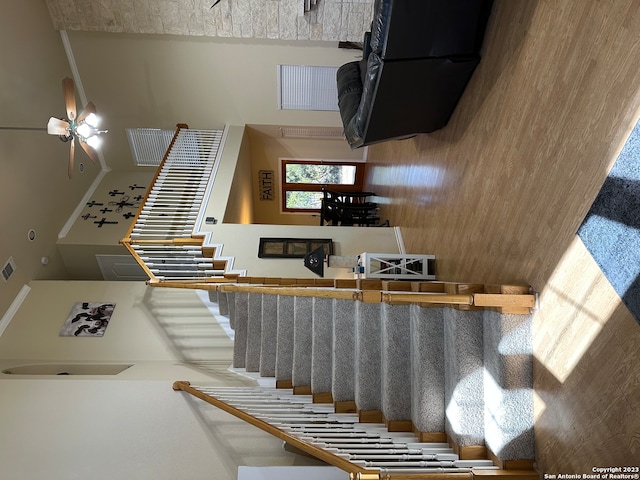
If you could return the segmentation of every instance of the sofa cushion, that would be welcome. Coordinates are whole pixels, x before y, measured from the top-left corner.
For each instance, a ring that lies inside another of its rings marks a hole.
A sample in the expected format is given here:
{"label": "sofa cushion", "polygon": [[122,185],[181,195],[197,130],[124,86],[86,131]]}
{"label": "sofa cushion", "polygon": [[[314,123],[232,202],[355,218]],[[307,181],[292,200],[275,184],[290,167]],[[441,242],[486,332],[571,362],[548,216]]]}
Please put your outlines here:
{"label": "sofa cushion", "polygon": [[[355,111],[352,110],[345,115],[342,110],[343,106],[340,102],[339,96],[339,106],[345,130],[345,135],[352,148],[356,148],[362,145],[364,140],[363,138],[369,121],[370,114],[375,98],[382,61],[379,56],[372,52],[368,57],[366,70],[364,73],[364,81],[361,85],[360,97],[357,99],[357,103]],[[353,109],[353,103],[348,106]]]}
{"label": "sofa cushion", "polygon": [[361,100],[363,89],[361,78],[360,66],[358,61],[354,61],[343,65],[337,70],[337,82],[339,110],[347,138],[351,144],[351,138],[357,138],[359,133],[354,133],[347,132],[348,126],[353,118],[355,117]]}

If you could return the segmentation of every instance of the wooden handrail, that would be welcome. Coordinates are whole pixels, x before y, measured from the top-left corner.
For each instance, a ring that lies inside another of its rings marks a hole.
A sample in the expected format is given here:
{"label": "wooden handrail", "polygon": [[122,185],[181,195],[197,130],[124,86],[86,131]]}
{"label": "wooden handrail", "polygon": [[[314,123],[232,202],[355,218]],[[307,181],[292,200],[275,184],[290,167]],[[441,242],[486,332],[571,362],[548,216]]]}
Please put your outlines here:
{"label": "wooden handrail", "polygon": [[177,139],[181,130],[184,129],[188,129],[188,124],[177,124],[175,133],[155,174],[154,177],[149,186],[142,201],[140,202],[140,206],[133,219],[130,226],[125,235],[121,243],[127,239],[130,239],[134,228],[156,182]]}
{"label": "wooden handrail", "polygon": [[144,271],[151,281],[157,280],[156,276],[151,271],[146,264],[132,247],[129,238],[123,238],[120,242],[127,250],[138,264]]}
{"label": "wooden handrail", "polygon": [[[169,281],[151,280],[148,285],[175,288],[186,288],[232,292],[260,293],[289,296],[347,299],[369,303],[410,303],[426,306],[448,306],[477,309],[495,309],[503,313],[527,314],[536,305],[536,295],[529,293],[529,286],[502,286],[448,282],[385,282],[378,285],[361,285],[356,282],[343,279],[309,279],[250,277],[229,278],[225,277],[210,277],[203,279]],[[394,288],[397,290],[384,290],[384,288]]]}
{"label": "wooden handrail", "polygon": [[371,470],[351,462],[345,458],[337,455],[318,446],[313,445],[287,432],[228,403],[191,386],[188,381],[175,381],[172,387],[174,391],[183,391],[252,425],[284,441],[303,452],[349,473],[351,480],[489,480],[485,477],[496,477],[496,480],[538,480],[539,476],[536,471],[531,469],[515,470],[471,468],[467,471],[457,471],[453,469],[449,472],[444,471],[424,473],[395,473],[387,469],[377,470]]}
{"label": "wooden handrail", "polygon": [[178,381],[173,384],[173,390],[186,392],[270,434],[280,439],[318,459],[322,460],[347,472],[361,473],[365,473],[369,475],[375,475],[375,477],[366,476],[366,478],[379,478],[378,473],[353,464],[347,460],[324,450],[322,448],[311,445],[279,429],[265,421],[257,418],[224,402],[191,387],[189,382],[183,381]]}

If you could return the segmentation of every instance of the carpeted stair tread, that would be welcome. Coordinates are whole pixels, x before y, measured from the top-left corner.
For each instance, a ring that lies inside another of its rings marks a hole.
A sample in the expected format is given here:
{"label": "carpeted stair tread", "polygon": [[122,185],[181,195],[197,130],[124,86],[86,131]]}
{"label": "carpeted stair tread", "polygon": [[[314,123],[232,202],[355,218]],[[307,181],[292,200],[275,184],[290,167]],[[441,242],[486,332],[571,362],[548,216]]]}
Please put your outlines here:
{"label": "carpeted stair tread", "polygon": [[246,360],[247,342],[248,305],[248,294],[243,292],[237,292],[235,295],[235,334],[233,356],[233,366],[236,368],[244,368]]}
{"label": "carpeted stair tread", "polygon": [[444,316],[443,308],[424,308],[414,304],[411,308],[411,359],[412,395],[411,419],[416,431],[435,433],[444,432],[445,422],[445,383],[444,360]]}
{"label": "carpeted stair tread", "polygon": [[247,340],[245,367],[248,372],[258,372],[260,367],[261,344],[262,332],[262,294],[256,293],[248,293]]}
{"label": "carpeted stair tread", "polygon": [[372,410],[381,411],[382,407],[380,369],[381,371],[381,327],[380,308],[379,304],[357,302],[356,307],[356,329],[355,372],[355,402],[358,409],[367,411]]}
{"label": "carpeted stair tread", "polygon": [[259,371],[261,376],[266,377],[275,377],[277,342],[277,327],[278,323],[277,310],[277,295],[263,294],[262,299],[262,327],[261,336],[260,359]]}
{"label": "carpeted stair tread", "polygon": [[484,314],[484,355],[485,373],[484,384],[485,406],[484,411],[486,444],[488,448],[502,460],[534,459],[534,448],[533,375],[532,338],[532,321],[530,315],[502,314],[487,310]]}
{"label": "carpeted stair tread", "polygon": [[217,300],[219,312],[221,315],[229,317],[229,304],[227,294],[226,292],[217,292]]}
{"label": "carpeted stair tread", "polygon": [[334,401],[341,402],[354,401],[355,397],[355,360],[356,316],[356,302],[349,300],[335,300],[333,306],[334,310],[333,321],[333,344],[332,394]]}
{"label": "carpeted stair tread", "polygon": [[311,386],[313,393],[331,393],[335,402],[355,402],[358,411],[381,411],[387,421],[410,420],[417,431],[429,433],[445,432],[457,446],[485,445],[501,460],[534,460],[531,315],[505,315],[490,311],[467,311],[454,308],[428,308],[415,305],[393,305],[352,301],[236,292],[228,295],[230,319],[235,322],[234,367],[259,370],[261,376],[275,376],[276,380],[290,382],[295,386]]}
{"label": "carpeted stair tread", "polygon": [[277,336],[275,376],[278,381],[288,381],[292,380],[293,360],[294,330],[294,297],[288,296],[278,296],[277,301]]}
{"label": "carpeted stair tread", "polygon": [[330,393],[332,388],[333,354],[333,299],[323,298],[313,298],[312,330],[311,387],[313,393]]}
{"label": "carpeted stair tread", "polygon": [[230,328],[235,330],[235,310],[236,312],[235,305],[235,292],[224,292],[225,296],[226,295],[229,312],[229,324]]}
{"label": "carpeted stair tread", "polygon": [[381,310],[381,373],[382,411],[385,419],[390,421],[411,420],[411,362],[410,339],[410,310],[409,305],[391,305],[384,303],[380,306]]}
{"label": "carpeted stair tread", "polygon": [[292,379],[294,386],[302,386],[307,387],[311,385],[312,320],[312,310],[313,298],[309,297],[294,297],[294,304],[293,312],[294,320],[294,330]]}
{"label": "carpeted stair tread", "polygon": [[484,427],[483,344],[483,311],[467,311],[446,307],[444,313],[445,405],[447,405],[445,431],[458,446],[484,445]]}
{"label": "carpeted stair tread", "polygon": [[215,303],[219,303],[219,292],[216,290],[209,290],[208,293],[208,297],[210,302]]}

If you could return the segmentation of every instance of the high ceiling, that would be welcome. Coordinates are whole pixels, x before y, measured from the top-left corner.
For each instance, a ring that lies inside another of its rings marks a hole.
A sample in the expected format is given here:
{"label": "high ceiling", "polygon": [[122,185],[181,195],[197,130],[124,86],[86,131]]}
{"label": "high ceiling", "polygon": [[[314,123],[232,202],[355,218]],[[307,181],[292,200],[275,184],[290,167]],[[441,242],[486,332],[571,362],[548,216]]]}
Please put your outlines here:
{"label": "high ceiling", "polygon": [[[88,165],[85,173],[69,181],[65,172],[70,148],[44,131],[30,130],[26,131],[1,129],[0,134],[0,217],[3,224],[0,235],[0,261],[2,265],[11,255],[17,265],[14,277],[7,283],[0,281],[0,317],[22,286],[32,278],[64,278],[66,273],[55,244],[59,232],[99,171],[92,165]],[[0,2],[0,41],[4,47],[0,52],[0,126],[36,128],[45,127],[49,117],[53,115],[61,116],[65,114],[61,79],[72,75],[59,34],[53,27],[44,0],[28,0],[19,2]],[[36,231],[36,239],[30,242],[26,236],[30,228]],[[47,266],[40,265],[44,255],[51,260]]]}
{"label": "high ceiling", "polygon": [[[173,129],[177,123],[186,123],[193,128],[221,128],[226,124],[259,124],[313,126],[339,126],[339,113],[277,110],[277,64],[340,65],[355,58],[355,52],[336,48],[335,42],[267,40],[73,31],[61,33],[55,29],[45,0],[24,0],[19,2],[0,1],[0,38],[2,42],[0,86],[0,127],[44,128],[49,117],[65,115],[61,82],[64,77],[73,77],[102,115],[109,134],[102,151],[108,169],[122,171],[135,169],[124,129],[140,127]],[[3,223],[0,236],[0,267],[10,256],[16,261],[16,272],[8,284],[0,281],[0,317],[23,287],[32,279],[66,279],[67,273],[56,247],[59,232],[70,219],[99,172],[79,148],[76,152],[76,173],[71,181],[67,177],[69,146],[42,131],[2,129],[0,133],[0,184],[2,199],[0,212]],[[37,235],[34,241],[26,240],[29,229],[34,229]],[[81,175],[77,169],[83,160],[86,168]],[[41,265],[41,257],[49,257],[48,266]]]}

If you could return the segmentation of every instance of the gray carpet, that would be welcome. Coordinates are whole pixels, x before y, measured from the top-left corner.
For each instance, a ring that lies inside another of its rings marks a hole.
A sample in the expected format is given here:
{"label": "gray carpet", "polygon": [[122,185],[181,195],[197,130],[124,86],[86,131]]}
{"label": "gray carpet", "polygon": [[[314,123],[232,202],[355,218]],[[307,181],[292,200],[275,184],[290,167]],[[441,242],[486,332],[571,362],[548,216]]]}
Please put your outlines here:
{"label": "gray carpet", "polygon": [[260,363],[262,336],[262,294],[254,293],[249,293],[248,297],[247,332],[247,341],[245,365],[245,369],[249,372],[258,372],[260,367]]}
{"label": "gray carpet", "polygon": [[485,438],[488,447],[502,460],[512,460],[534,457],[534,437],[532,330],[531,315],[503,315],[488,310],[484,314],[484,400]]}
{"label": "gray carpet", "polygon": [[502,460],[534,459],[533,410],[533,369],[530,315],[504,315],[489,311],[466,311],[449,308],[425,308],[414,305],[394,305],[316,298],[237,293],[231,308],[236,318],[236,340],[234,344],[234,367],[246,362],[248,370],[258,360],[262,376],[275,375],[277,380],[292,380],[295,386],[311,386],[313,394],[331,392],[335,401],[355,401],[358,411],[381,411],[387,420],[410,420],[417,431],[431,433],[445,432],[460,446],[485,445]]}
{"label": "gray carpet", "polygon": [[335,300],[333,307],[334,311],[333,320],[333,359],[332,386],[332,394],[334,401],[346,402],[347,401],[353,401],[355,397],[355,360],[356,316],[355,312],[356,306],[355,302],[348,300]]}
{"label": "gray carpet", "polygon": [[483,373],[484,369],[483,330],[483,311],[462,311],[447,307],[444,311],[444,353],[446,418],[445,431],[459,446],[480,445],[484,444],[484,382]]}
{"label": "gray carpet", "polygon": [[247,336],[248,310],[248,294],[243,292],[239,292],[235,294],[235,305],[234,314],[235,324],[234,328],[235,332],[233,359],[233,366],[237,368],[244,368],[246,360]]}
{"label": "gray carpet", "polygon": [[292,379],[293,359],[294,323],[294,317],[293,313],[294,305],[294,297],[288,296],[278,296],[277,307],[278,316],[277,333],[276,366],[276,380],[285,381],[289,381]]}
{"label": "gray carpet", "polygon": [[381,387],[381,327],[380,308],[378,304],[363,303],[357,302],[356,307],[356,340],[355,363],[355,401],[360,410],[382,410]]}
{"label": "gray carpet", "polygon": [[584,221],[577,233],[617,293],[640,325],[640,122],[632,132]]}
{"label": "gray carpet", "polygon": [[409,305],[391,305],[384,303],[380,307],[382,311],[381,318],[381,355],[382,367],[381,372],[382,412],[386,420],[411,420],[411,351],[408,347],[410,343],[410,310]]}
{"label": "gray carpet", "polygon": [[264,294],[262,297],[262,329],[260,353],[260,375],[266,377],[275,377],[275,372],[277,345],[277,295]]}
{"label": "gray carpet", "polygon": [[309,297],[294,297],[294,332],[293,355],[293,366],[292,377],[293,385],[307,387],[311,385],[311,362],[312,342],[312,310],[313,298]]}
{"label": "gray carpet", "polygon": [[329,393],[332,391],[333,353],[333,300],[325,298],[313,298],[312,333],[311,382],[312,391],[315,393]]}
{"label": "gray carpet", "polygon": [[444,350],[444,314],[442,308],[423,308],[416,305],[411,305],[411,346],[412,404],[412,421],[417,430],[424,432],[443,432],[445,423]]}

